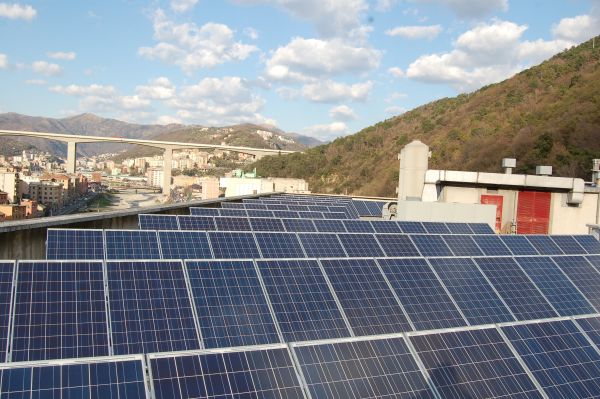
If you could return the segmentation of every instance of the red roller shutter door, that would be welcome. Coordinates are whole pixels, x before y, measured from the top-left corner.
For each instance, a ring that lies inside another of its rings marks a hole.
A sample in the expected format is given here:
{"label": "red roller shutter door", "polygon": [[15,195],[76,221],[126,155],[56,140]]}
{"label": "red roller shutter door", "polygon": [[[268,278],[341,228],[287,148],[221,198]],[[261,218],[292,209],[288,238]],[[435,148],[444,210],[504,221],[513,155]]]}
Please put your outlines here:
{"label": "red roller shutter door", "polygon": [[496,223],[495,228],[496,232],[500,232],[501,229],[503,208],[503,196],[499,195],[481,194],[480,204],[488,204],[496,206]]}
{"label": "red roller shutter door", "polygon": [[537,192],[521,191],[518,196],[517,217],[517,234],[547,234],[549,229],[550,215],[550,209],[551,193],[547,192]]}

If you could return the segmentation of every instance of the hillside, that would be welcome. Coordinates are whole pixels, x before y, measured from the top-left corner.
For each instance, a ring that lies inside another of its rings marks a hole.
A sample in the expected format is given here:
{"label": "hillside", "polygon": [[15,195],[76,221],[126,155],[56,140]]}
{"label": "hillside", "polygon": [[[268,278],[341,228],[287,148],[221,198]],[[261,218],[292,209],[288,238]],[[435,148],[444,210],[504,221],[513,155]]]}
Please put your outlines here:
{"label": "hillside", "polygon": [[283,176],[305,178],[313,192],[394,196],[398,177],[398,153],[403,146],[414,139],[419,139],[433,148],[430,168],[499,172],[503,157],[517,157],[517,173],[533,173],[536,165],[553,165],[555,175],[588,178],[592,158],[600,158],[600,47],[592,48],[592,40],[558,54],[539,65],[526,70],[503,82],[487,86],[475,92],[432,102],[401,115],[366,128],[356,134],[337,139],[329,144],[313,148],[302,154],[266,157],[252,165],[263,176]]}

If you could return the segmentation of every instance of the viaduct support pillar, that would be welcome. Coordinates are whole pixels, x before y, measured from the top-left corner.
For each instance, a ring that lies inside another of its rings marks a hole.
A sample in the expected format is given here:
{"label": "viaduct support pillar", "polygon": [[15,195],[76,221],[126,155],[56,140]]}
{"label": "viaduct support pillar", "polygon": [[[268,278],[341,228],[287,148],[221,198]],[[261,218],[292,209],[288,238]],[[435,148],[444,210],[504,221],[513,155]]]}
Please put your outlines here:
{"label": "viaduct support pillar", "polygon": [[67,154],[66,169],[67,173],[74,174],[76,170],[76,145],[77,143],[73,141],[69,141],[68,143],[67,141]]}
{"label": "viaduct support pillar", "polygon": [[163,182],[162,191],[163,195],[170,195],[171,177],[172,169],[172,164],[173,148],[165,148],[163,158],[164,162],[163,167]]}

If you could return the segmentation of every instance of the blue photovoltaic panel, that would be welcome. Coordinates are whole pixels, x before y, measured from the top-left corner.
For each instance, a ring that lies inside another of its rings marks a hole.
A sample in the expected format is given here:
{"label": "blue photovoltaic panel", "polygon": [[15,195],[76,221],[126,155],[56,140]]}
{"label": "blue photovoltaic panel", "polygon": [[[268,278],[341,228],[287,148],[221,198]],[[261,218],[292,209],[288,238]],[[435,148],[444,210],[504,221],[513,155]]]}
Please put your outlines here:
{"label": "blue photovoltaic panel", "polygon": [[139,228],[142,230],[178,230],[179,228],[176,215],[163,215],[143,214],[139,214]]}
{"label": "blue photovoltaic panel", "polygon": [[216,217],[215,220],[216,230],[221,231],[252,231],[248,218],[228,217]]}
{"label": "blue photovoltaic panel", "polygon": [[300,233],[298,236],[307,256],[320,258],[327,257],[345,257],[347,256],[336,234],[318,233]]}
{"label": "blue photovoltaic panel", "polygon": [[437,235],[413,235],[412,239],[421,254],[426,257],[432,257],[453,256],[452,252],[445,243],[441,236]]}
{"label": "blue photovoltaic panel", "polygon": [[323,218],[328,219],[335,219],[344,220],[349,219],[349,218],[346,213],[338,212],[323,212]]}
{"label": "blue photovoltaic panel", "polygon": [[314,219],[322,219],[324,218],[322,212],[305,212],[300,211],[298,212],[298,216],[299,218]]}
{"label": "blue photovoltaic panel", "polygon": [[594,256],[586,256],[586,258],[599,272],[600,270],[600,256],[596,255]]}
{"label": "blue photovoltaic panel", "polygon": [[450,223],[446,223],[446,225],[452,234],[473,234],[473,232],[467,223],[456,223],[448,222]]}
{"label": "blue photovoltaic panel", "polygon": [[362,220],[344,220],[343,223],[347,231],[353,233],[374,233],[375,231],[371,225],[370,221]]}
{"label": "blue photovoltaic panel", "polygon": [[577,235],[573,236],[577,241],[584,249],[588,254],[600,254],[600,243],[597,239],[590,235]]}
{"label": "blue photovoltaic panel", "polygon": [[373,234],[356,234],[342,233],[337,235],[345,250],[349,257],[380,257],[385,256]]}
{"label": "blue photovoltaic panel", "polygon": [[410,324],[376,263],[373,259],[335,259],[331,260],[320,260],[323,266],[355,335],[371,335],[395,333],[413,330]]}
{"label": "blue photovoltaic panel", "polygon": [[313,222],[313,220],[309,219],[281,219],[286,231],[291,232],[315,232],[317,231]]}
{"label": "blue photovoltaic panel", "polygon": [[560,268],[598,311],[600,308],[600,273],[582,256],[558,256],[553,258]]}
{"label": "blue photovoltaic panel", "polygon": [[365,201],[361,201],[353,200],[353,204],[359,216],[371,216],[370,211],[365,203]]}
{"label": "blue photovoltaic panel", "polygon": [[214,221],[215,217],[203,216],[177,216],[181,231],[182,230],[209,231],[215,230],[216,229]]}
{"label": "blue photovoltaic panel", "polygon": [[427,232],[426,231],[421,222],[405,221],[398,221],[397,223],[402,231],[403,232],[409,234],[424,234]]}
{"label": "blue photovoltaic panel", "polygon": [[194,302],[197,310],[203,343],[205,348],[230,347],[276,343],[280,341],[276,328],[258,277],[252,261],[209,261],[197,262],[191,261],[186,263]]}
{"label": "blue photovoltaic panel", "polygon": [[565,254],[570,255],[586,254],[587,253],[583,247],[575,240],[573,236],[563,235],[559,235],[555,236],[549,236],[558,246]]}
{"label": "blue photovoltaic panel", "polygon": [[19,261],[15,297],[14,319],[11,361],[24,361],[103,356],[109,355],[108,333],[105,302],[103,266],[101,261],[67,261],[61,262]]}
{"label": "blue photovoltaic panel", "polygon": [[473,240],[471,236],[465,235],[445,235],[441,236],[447,245],[456,256],[482,256],[483,254],[477,245]]}
{"label": "blue photovoltaic panel", "polygon": [[554,242],[549,236],[543,235],[527,235],[526,237],[529,241],[535,248],[539,254],[544,255],[559,255],[564,253],[561,250]]}
{"label": "blue photovoltaic panel", "polygon": [[515,320],[508,309],[470,258],[432,258],[429,261],[448,290],[471,325],[506,322]]}
{"label": "blue photovoltaic panel", "polygon": [[249,220],[251,227],[253,231],[261,231],[280,232],[285,231],[282,221],[280,219],[270,218],[250,218]]}
{"label": "blue photovoltaic panel", "polygon": [[477,398],[542,398],[535,385],[496,329],[480,329],[476,330],[413,336],[409,337],[426,369],[432,382],[436,386],[441,397],[454,399]]}
{"label": "blue photovoltaic panel", "polygon": [[342,317],[341,313],[316,260],[273,260],[271,261],[257,261],[264,282],[279,325],[286,342],[346,337],[351,335]]}
{"label": "blue photovoltaic panel", "polygon": [[[285,210],[283,211],[290,210],[308,210],[305,206],[301,206],[291,205],[292,206],[281,204],[268,204],[266,208],[267,209],[272,211],[275,210]],[[300,207],[300,209],[290,209],[293,207]]]}
{"label": "blue photovoltaic panel", "polygon": [[321,205],[309,205],[311,206],[306,206],[307,209],[295,209],[297,208],[292,209],[291,205],[290,208],[290,210],[298,210],[298,211],[302,210],[306,210],[314,212],[318,212],[322,213],[325,212],[329,212],[329,210],[327,206]]}
{"label": "blue photovoltaic panel", "polygon": [[318,232],[346,232],[344,225],[342,220],[331,220],[333,219],[326,220],[314,219],[313,222]]}
{"label": "blue photovoltaic panel", "polygon": [[107,264],[111,330],[114,354],[132,354],[199,349],[199,340],[183,269],[181,262],[173,261],[126,261],[120,262],[110,260]]}
{"label": "blue photovoltaic panel", "polygon": [[220,209],[219,212],[219,216],[224,217],[240,218],[244,218],[248,217],[247,211],[244,209]]}
{"label": "blue photovoltaic panel", "polygon": [[409,350],[403,338],[390,338],[388,339],[379,339],[299,346],[293,348],[312,397],[322,399],[361,398],[405,398],[433,399],[434,397],[427,383]]}
{"label": "blue photovoltaic panel", "polygon": [[402,233],[401,229],[395,221],[389,221],[386,220],[382,221],[370,221],[371,224],[375,231],[375,232],[380,233]]}
{"label": "blue photovoltaic panel", "polygon": [[259,203],[255,203],[245,202],[243,204],[248,213],[248,216],[251,216],[249,211],[252,210],[265,210],[267,209],[267,205]]}
{"label": "blue photovoltaic panel", "polygon": [[298,212],[294,211],[272,211],[273,215],[273,217],[278,218],[299,218]]}
{"label": "blue photovoltaic panel", "polygon": [[145,372],[141,359],[120,360],[116,358],[92,362],[81,362],[70,364],[63,361],[54,363],[48,362],[30,365],[26,364],[5,365],[0,367],[0,389],[3,398],[19,399],[32,398],[116,398],[139,399],[148,398],[145,383]]}
{"label": "blue photovoltaic panel", "polygon": [[104,249],[103,234],[102,230],[57,229],[47,229],[47,247],[46,258],[50,260],[55,259],[92,260],[100,260],[104,259]]}
{"label": "blue photovoltaic panel", "polygon": [[484,254],[484,255],[489,256],[509,256],[513,254],[510,251],[502,241],[497,235],[476,235],[472,237],[476,243]]}
{"label": "blue photovoltaic panel", "polygon": [[244,232],[208,232],[209,239],[215,259],[241,259],[260,258],[260,254],[252,233]]}
{"label": "blue photovoltaic panel", "polygon": [[247,211],[248,217],[259,218],[273,218],[274,216],[273,212],[269,210],[256,210],[248,209]]}
{"label": "blue photovoltaic panel", "polygon": [[213,258],[209,244],[206,232],[192,231],[158,231],[163,259],[209,259]]}
{"label": "blue photovoltaic panel", "polygon": [[466,322],[432,270],[423,258],[385,258],[377,260],[394,289],[410,319],[418,330],[424,330],[465,326]]}
{"label": "blue photovoltaic panel", "polygon": [[513,258],[476,258],[475,260],[483,272],[487,277],[515,316],[520,320],[539,319],[559,316],[537,288],[518,265]]}
{"label": "blue photovoltaic panel", "polygon": [[150,357],[150,366],[154,391],[156,399],[170,399],[174,398],[189,399],[252,399],[303,399],[305,396],[287,348],[283,347],[251,350],[237,352],[186,354],[177,355],[172,357]]}
{"label": "blue photovoltaic panel", "polygon": [[296,233],[255,233],[256,240],[262,254],[262,258],[270,259],[285,258],[302,258],[306,257],[298,239]]}
{"label": "blue photovoltaic panel", "polygon": [[486,223],[468,223],[469,227],[470,227],[474,234],[495,234],[494,230]]}
{"label": "blue photovoltaic panel", "polygon": [[161,259],[157,235],[155,231],[114,230],[105,230],[106,248],[106,253],[107,259]]}
{"label": "blue photovoltaic panel", "polygon": [[502,329],[533,375],[551,398],[589,398],[598,397],[600,390],[600,355],[597,350],[578,329],[571,320],[558,321],[505,327]]}
{"label": "blue photovoltaic panel", "polygon": [[509,249],[513,255],[538,255],[538,253],[531,243],[527,239],[524,235],[501,235],[500,238]]}
{"label": "blue photovoltaic panel", "polygon": [[223,202],[220,204],[222,209],[245,209],[246,207],[244,203],[227,202]]}
{"label": "blue photovoltaic panel", "polygon": [[348,213],[348,209],[344,206],[328,206],[327,209],[328,210],[323,212],[326,213],[324,212],[336,213],[344,213],[344,214]]}
{"label": "blue photovoltaic panel", "polygon": [[[287,205],[287,211],[288,210],[295,211],[301,211],[305,212],[310,211],[319,211],[316,209],[311,209],[313,208],[306,205]],[[269,208],[274,210],[277,208],[273,208],[271,207]],[[278,209],[281,210],[286,210],[286,209]]]}
{"label": "blue photovoltaic panel", "polygon": [[220,216],[220,209],[218,208],[208,208],[194,207],[190,207],[190,215],[195,216]]}
{"label": "blue photovoltaic panel", "polygon": [[449,234],[451,233],[445,223],[437,222],[422,222],[423,225],[427,233],[432,234]]}
{"label": "blue photovoltaic panel", "polygon": [[516,259],[519,264],[532,280],[535,283],[561,316],[570,316],[580,314],[588,314],[595,313],[595,310],[576,288],[553,262],[549,257],[522,257]]}
{"label": "blue photovoltaic panel", "polygon": [[381,201],[367,201],[366,204],[371,216],[377,217],[381,217],[382,213],[383,206],[385,205],[385,202]]}
{"label": "blue photovoltaic panel", "polygon": [[11,310],[11,303],[13,287],[14,266],[14,262],[0,261],[0,363],[6,361],[7,348]]}
{"label": "blue photovoltaic panel", "polygon": [[383,249],[387,257],[418,257],[420,254],[408,235],[402,234],[374,234],[377,240]]}
{"label": "blue photovoltaic panel", "polygon": [[593,342],[596,346],[600,346],[600,317],[592,317],[586,318],[576,319],[576,322],[589,337]]}

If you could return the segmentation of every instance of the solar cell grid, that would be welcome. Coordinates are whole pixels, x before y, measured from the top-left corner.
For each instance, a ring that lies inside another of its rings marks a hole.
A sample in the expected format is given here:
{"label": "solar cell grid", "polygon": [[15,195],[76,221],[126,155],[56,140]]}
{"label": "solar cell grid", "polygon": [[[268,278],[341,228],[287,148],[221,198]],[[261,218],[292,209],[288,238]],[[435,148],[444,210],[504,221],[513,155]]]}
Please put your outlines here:
{"label": "solar cell grid", "polygon": [[582,256],[559,256],[552,259],[569,278],[571,281],[581,292],[596,309],[600,309],[600,273]]}
{"label": "solar cell grid", "polygon": [[161,256],[159,248],[158,239],[156,231],[122,230],[105,230],[106,250],[106,255],[107,259],[160,259]]}
{"label": "solar cell grid", "polygon": [[573,237],[585,251],[589,254],[600,254],[600,243],[597,239],[590,235],[575,235]]}
{"label": "solar cell grid", "polygon": [[428,234],[449,234],[451,233],[445,223],[437,222],[422,222],[423,226]]}
{"label": "solar cell grid", "polygon": [[103,266],[101,261],[68,261],[56,262],[34,261],[19,261],[15,297],[14,319],[11,361],[25,361],[84,357],[105,356],[109,354],[108,334],[105,301]]}
{"label": "solar cell grid", "polygon": [[335,259],[333,260],[321,260],[322,265],[340,302],[346,316],[353,331],[357,335],[365,335],[388,334],[413,330],[411,326],[388,284],[373,259]]}
{"label": "solar cell grid", "polygon": [[322,214],[324,219],[336,219],[343,220],[350,219],[350,218],[346,213],[338,212],[323,212],[323,214]]}
{"label": "solar cell grid", "polygon": [[493,234],[495,233],[493,229],[486,223],[468,223],[469,227],[470,227],[474,234]]}
{"label": "solar cell grid", "polygon": [[263,258],[267,259],[300,258],[304,258],[306,256],[296,234],[294,233],[254,233]]}
{"label": "solar cell grid", "polygon": [[564,253],[569,255],[578,254],[585,254],[587,253],[579,244],[574,238],[573,236],[563,235],[549,236],[554,242]]}
{"label": "solar cell grid", "polygon": [[[265,209],[268,210],[272,211],[277,210],[281,211],[296,210],[294,211],[301,210],[308,210],[303,208],[305,208],[305,207],[297,205],[276,204],[267,204]],[[294,207],[300,207],[300,209],[291,209]]]}
{"label": "solar cell grid", "polygon": [[318,264],[316,260],[280,260],[264,261],[256,261],[261,274],[285,342],[347,337],[351,334],[344,321],[341,313]]}
{"label": "solar cell grid", "polygon": [[141,230],[178,230],[179,228],[176,215],[165,215],[139,214],[139,226]]}
{"label": "solar cell grid", "polygon": [[252,231],[248,218],[226,217],[216,217],[215,220],[216,229],[219,231]]}
{"label": "solar cell grid", "polygon": [[459,399],[470,398],[542,398],[537,388],[501,336],[495,329],[481,329],[456,332],[413,336],[409,337],[426,369],[433,383],[442,397]]}
{"label": "solar cell grid", "polygon": [[471,259],[467,258],[432,258],[429,261],[467,319],[472,325],[515,321],[509,310],[502,301]]}
{"label": "solar cell grid", "polygon": [[219,212],[219,216],[223,217],[244,218],[248,216],[247,211],[244,209],[220,209]]}
{"label": "solar cell grid", "polygon": [[346,257],[347,255],[342,246],[336,234],[318,233],[299,233],[298,236],[306,254],[309,257],[315,257],[319,258],[328,257]]}
{"label": "solar cell grid", "polygon": [[342,220],[324,219],[323,220],[319,219],[314,219],[313,222],[318,232],[345,232],[347,231],[344,225]]}
{"label": "solar cell grid", "polygon": [[253,231],[263,231],[278,232],[285,231],[284,225],[280,219],[268,218],[250,218],[249,220],[251,227]]}
{"label": "solar cell grid", "polygon": [[111,330],[113,341],[114,354],[128,354],[162,352],[199,349],[199,340],[183,269],[181,262],[171,261],[108,261],[107,266]]}
{"label": "solar cell grid", "polygon": [[508,256],[512,255],[511,251],[507,248],[499,237],[495,235],[476,235],[472,237],[476,243],[484,254],[484,255],[489,256]]}
{"label": "solar cell grid", "polygon": [[202,216],[177,216],[181,230],[211,231],[216,229],[214,217]]}
{"label": "solar cell grid", "polygon": [[299,211],[298,213],[298,217],[300,218],[319,219],[323,219],[323,213],[321,212],[313,212],[309,211],[303,212],[304,211]]}
{"label": "solar cell grid", "polygon": [[194,207],[190,207],[190,215],[195,216],[220,216],[220,209],[218,208],[210,208]]}
{"label": "solar cell grid", "polygon": [[246,210],[249,216],[251,216],[249,211],[252,210],[267,210],[267,206],[266,204],[258,203],[243,203],[244,207]]}
{"label": "solar cell grid", "polygon": [[316,229],[312,219],[281,219],[286,231],[291,232],[316,232]]}
{"label": "solar cell grid", "polygon": [[158,231],[163,259],[210,259],[213,257],[206,232],[190,231]]}
{"label": "solar cell grid", "polygon": [[424,259],[420,258],[385,258],[377,260],[400,300],[406,312],[417,330],[424,330],[465,326],[467,323],[438,279]]}
{"label": "solar cell grid", "polygon": [[373,234],[358,234],[340,233],[338,236],[340,241],[349,257],[380,257],[385,256]]}
{"label": "solar cell grid", "polygon": [[278,216],[274,216],[273,211],[267,210],[254,210],[250,209],[248,210],[247,211],[248,217],[259,218],[271,218],[276,217]]}
{"label": "solar cell grid", "polygon": [[[303,212],[312,211],[319,211],[311,208],[314,208],[312,206],[304,205],[287,205],[287,211],[288,210],[293,211],[305,211]],[[286,210],[286,209],[280,209],[282,210]]]}
{"label": "solar cell grid", "polygon": [[473,234],[473,232],[467,223],[458,223],[448,222],[450,223],[446,223],[446,225],[452,234]]}
{"label": "solar cell grid", "polygon": [[552,261],[549,257],[521,257],[516,259],[519,264],[561,316],[570,316],[580,314],[586,314],[595,313],[595,310],[579,291]]}
{"label": "solar cell grid", "polygon": [[275,343],[280,341],[277,331],[257,274],[253,262],[249,261],[187,261],[186,266],[190,282],[193,300],[196,306],[204,348],[211,348],[256,345]]}
{"label": "solar cell grid", "polygon": [[278,218],[295,218],[295,219],[299,218],[298,212],[294,211],[272,211],[273,215],[273,217]]}
{"label": "solar cell grid", "polygon": [[545,235],[527,235],[526,237],[529,241],[535,248],[540,255],[558,255],[563,254],[562,250],[558,247],[550,237]]}
{"label": "solar cell grid", "polygon": [[0,363],[6,360],[8,339],[10,320],[13,285],[14,267],[14,262],[0,261]]}
{"label": "solar cell grid", "polygon": [[354,398],[368,399],[383,398],[399,398],[403,399],[416,398],[426,399],[435,398],[402,337],[385,339],[363,340],[315,345],[297,346],[293,347],[310,392],[313,398],[331,399]]}
{"label": "solar cell grid", "polygon": [[437,235],[413,235],[412,239],[414,243],[417,247],[419,251],[423,256],[430,257],[438,257],[451,256],[453,255],[451,251],[445,243],[441,236]]}
{"label": "solar cell grid", "polygon": [[400,228],[396,222],[392,221],[370,221],[370,223],[374,230],[378,233],[402,233],[401,229]]}
{"label": "solar cell grid", "polygon": [[470,236],[464,235],[444,235],[442,237],[444,241],[456,256],[482,256],[483,254],[477,245]]}
{"label": "solar cell grid", "polygon": [[405,221],[398,221],[397,223],[402,231],[403,232],[409,234],[422,234],[426,233],[426,231],[421,222]]}
{"label": "solar cell grid", "polygon": [[388,257],[415,257],[420,256],[420,254],[408,235],[402,234],[374,234],[377,240]]}
{"label": "solar cell grid", "polygon": [[359,233],[374,233],[375,231],[372,226],[370,222],[365,220],[344,220],[343,223],[345,227],[348,232]]}
{"label": "solar cell grid", "polygon": [[260,258],[260,253],[252,233],[244,232],[209,232],[208,234],[210,243],[215,259],[239,259]]}
{"label": "solar cell grid", "polygon": [[579,318],[575,320],[575,321],[588,336],[596,346],[600,346],[600,317],[590,317],[586,318]]}
{"label": "solar cell grid", "polygon": [[500,238],[509,249],[513,255],[538,255],[538,253],[525,236],[521,235],[501,235]]}
{"label": "solar cell grid", "polygon": [[364,201],[360,201],[354,200],[352,202],[359,216],[370,216],[370,212],[366,205]]}
{"label": "solar cell grid", "polygon": [[91,260],[99,260],[104,259],[104,251],[103,230],[58,229],[47,229],[46,258],[50,260],[70,259]]}
{"label": "solar cell grid", "polygon": [[220,204],[222,209],[246,209],[245,204],[243,203],[227,202],[223,202]]}

